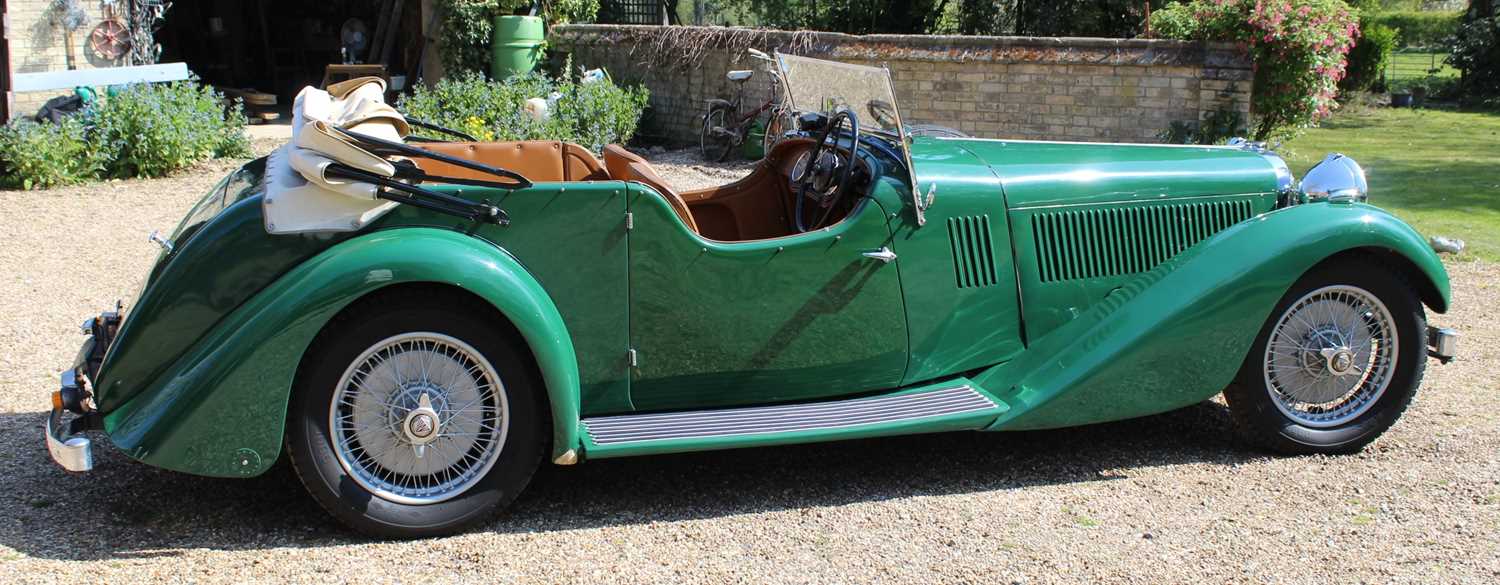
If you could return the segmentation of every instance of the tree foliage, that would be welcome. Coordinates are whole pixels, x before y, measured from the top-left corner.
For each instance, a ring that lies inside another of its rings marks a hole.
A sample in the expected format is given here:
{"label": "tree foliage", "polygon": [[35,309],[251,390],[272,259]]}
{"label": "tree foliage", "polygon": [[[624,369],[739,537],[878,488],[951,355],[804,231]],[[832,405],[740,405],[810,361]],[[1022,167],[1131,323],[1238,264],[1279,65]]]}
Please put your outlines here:
{"label": "tree foliage", "polygon": [[741,14],[747,22],[766,27],[791,30],[802,29],[862,34],[877,33],[912,34],[936,33],[941,34],[1053,36],[1132,37],[1142,33],[1147,0],[814,0],[727,0],[719,3],[722,9]]}
{"label": "tree foliage", "polygon": [[1461,87],[1465,100],[1473,104],[1489,106],[1500,106],[1500,15],[1500,0],[1471,0],[1464,22],[1455,36],[1451,54],[1446,61],[1463,72]]}

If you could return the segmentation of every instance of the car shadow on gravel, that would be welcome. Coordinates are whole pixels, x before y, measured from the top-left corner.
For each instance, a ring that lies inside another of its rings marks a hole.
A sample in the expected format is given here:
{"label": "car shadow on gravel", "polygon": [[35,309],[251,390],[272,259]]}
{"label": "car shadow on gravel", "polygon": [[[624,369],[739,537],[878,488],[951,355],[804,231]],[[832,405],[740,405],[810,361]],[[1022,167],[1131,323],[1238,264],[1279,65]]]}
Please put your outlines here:
{"label": "car shadow on gravel", "polygon": [[[1197,463],[1235,465],[1264,455],[1238,448],[1231,438],[1229,414],[1220,403],[1205,402],[1178,411],[1135,420],[1069,429],[1011,433],[948,433],[793,446],[593,461],[573,467],[544,466],[512,509],[478,530],[502,533],[568,530],[705,518],[927,496],[1024,489],[1040,486],[1124,479],[1142,468]],[[169,472],[132,462],[107,445],[96,447],[97,467],[91,474],[69,475],[51,463],[40,440],[43,413],[0,414],[0,467],[8,498],[0,543],[30,557],[70,560],[126,559],[177,555],[185,549],[252,550],[276,547],[322,547],[364,542],[329,518],[304,491],[288,464],[282,463],[263,476],[243,480],[204,478]]]}

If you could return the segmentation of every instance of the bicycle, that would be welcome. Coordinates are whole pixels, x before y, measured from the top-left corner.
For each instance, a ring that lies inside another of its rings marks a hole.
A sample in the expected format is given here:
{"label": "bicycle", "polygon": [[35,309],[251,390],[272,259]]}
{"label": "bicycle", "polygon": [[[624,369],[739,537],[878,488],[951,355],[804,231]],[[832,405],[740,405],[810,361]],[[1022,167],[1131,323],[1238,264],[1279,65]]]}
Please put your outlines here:
{"label": "bicycle", "polygon": [[766,123],[763,141],[763,153],[768,153],[791,126],[791,118],[788,107],[783,98],[785,85],[773,58],[757,49],[747,49],[751,57],[771,64],[771,98],[752,111],[741,113],[744,96],[744,84],[754,76],[754,70],[733,70],[726,73],[726,78],[736,84],[735,98],[731,101],[720,99],[709,100],[709,111],[703,115],[700,133],[700,148],[704,159],[717,162],[726,160],[731,151],[744,143],[755,123],[762,113],[769,111],[770,115]]}

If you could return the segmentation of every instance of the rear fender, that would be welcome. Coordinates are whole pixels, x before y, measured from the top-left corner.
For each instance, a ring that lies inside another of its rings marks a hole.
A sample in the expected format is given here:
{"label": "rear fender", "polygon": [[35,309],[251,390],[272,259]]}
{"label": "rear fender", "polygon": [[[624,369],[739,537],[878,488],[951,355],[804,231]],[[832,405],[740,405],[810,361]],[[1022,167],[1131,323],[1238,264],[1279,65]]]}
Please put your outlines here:
{"label": "rear fender", "polygon": [[1437,256],[1411,227],[1380,209],[1365,205],[1307,204],[1272,212],[1235,225],[1119,288],[1089,310],[1034,342],[1019,358],[974,376],[976,384],[989,389],[1013,408],[988,430],[1057,428],[1155,414],[1200,402],[1216,394],[1232,381],[1271,310],[1301,276],[1329,258],[1352,251],[1381,251],[1403,257],[1426,282],[1414,283],[1428,291],[1423,300],[1435,311],[1445,312],[1450,298],[1448,275]]}
{"label": "rear fender", "polygon": [[207,476],[245,476],[261,474],[275,462],[281,451],[287,408],[297,368],[312,340],[330,319],[355,300],[384,287],[404,283],[439,283],[461,288],[487,300],[515,326],[529,346],[545,384],[553,418],[554,458],[578,447],[579,378],[576,357],[563,320],[545,291],[515,259],[494,245],[462,233],[430,228],[406,228],[376,232],[340,243],[294,268],[228,315],[140,394],[105,417],[105,429],[115,444],[133,458],[164,468]]}

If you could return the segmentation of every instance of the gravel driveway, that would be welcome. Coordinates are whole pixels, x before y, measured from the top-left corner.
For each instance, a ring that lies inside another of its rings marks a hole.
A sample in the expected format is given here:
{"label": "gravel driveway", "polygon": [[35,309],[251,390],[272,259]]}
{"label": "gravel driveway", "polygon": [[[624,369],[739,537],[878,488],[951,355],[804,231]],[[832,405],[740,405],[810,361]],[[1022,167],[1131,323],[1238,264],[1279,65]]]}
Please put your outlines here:
{"label": "gravel driveway", "polygon": [[[143,236],[152,229],[170,229],[193,201],[233,165],[215,164],[178,178],[107,183],[40,193],[0,192],[0,232],[11,237],[0,249],[0,315],[0,494],[0,576],[21,582],[514,582],[971,582],[1497,582],[1500,570],[1500,264],[1452,262],[1456,310],[1435,320],[1463,330],[1460,361],[1432,367],[1415,404],[1387,436],[1356,456],[1276,458],[1237,448],[1229,436],[1230,419],[1220,402],[1212,402],[1145,419],[1067,430],[1005,434],[966,433],[592,462],[569,468],[545,467],[511,511],[471,534],[417,542],[371,542],[345,533],[308,498],[287,466],[248,481],[190,477],[135,464],[102,444],[96,472],[71,476],[50,463],[41,438],[46,398],[80,343],[77,323],[131,290],[156,252]],[[733,178],[744,166],[698,168],[687,156],[667,155],[662,173],[685,183]]]}

